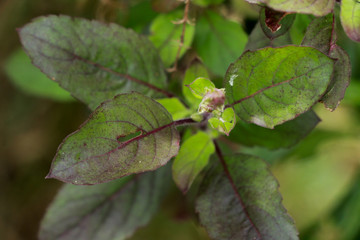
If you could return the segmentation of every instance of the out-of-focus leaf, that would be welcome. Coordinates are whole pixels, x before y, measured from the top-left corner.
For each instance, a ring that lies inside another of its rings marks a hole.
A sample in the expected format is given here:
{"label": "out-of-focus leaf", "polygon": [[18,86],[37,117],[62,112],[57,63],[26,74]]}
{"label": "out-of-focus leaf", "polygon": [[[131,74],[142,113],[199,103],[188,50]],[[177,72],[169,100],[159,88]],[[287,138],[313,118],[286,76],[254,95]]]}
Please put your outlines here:
{"label": "out-of-focus leaf", "polygon": [[360,42],[360,2],[357,0],[342,0],[341,3],[341,9],[340,16],[342,25],[348,37],[354,41]]}
{"label": "out-of-focus leaf", "polygon": [[20,49],[14,52],[5,65],[5,70],[10,80],[14,83],[16,87],[27,93],[37,96],[44,97],[58,101],[70,101],[74,100],[68,92],[62,88],[56,83],[48,78],[38,69],[32,65],[30,60],[23,50]]}
{"label": "out-of-focus leaf", "polygon": [[329,13],[333,10],[335,2],[335,0],[294,0],[290,1],[278,0],[245,0],[251,3],[264,4],[265,4],[271,8],[272,8],[279,11],[292,12],[310,14],[317,16],[323,16]]}
{"label": "out-of-focus leaf", "polygon": [[259,19],[261,27],[265,34],[268,38],[273,39],[278,37],[284,34],[289,30],[293,23],[296,15],[294,14],[289,14],[285,12],[279,12],[269,8],[265,7],[261,9],[260,14],[260,19]]}
{"label": "out-of-focus leaf", "polygon": [[260,126],[271,128],[282,123],[295,118],[299,115],[309,110],[322,96],[326,90],[330,82],[333,69],[334,61],[314,48],[308,47],[289,46],[280,48],[265,48],[253,52],[249,51],[245,53],[234,63],[229,68],[225,78],[226,96],[230,106],[233,106],[236,113],[243,121],[254,123]]}
{"label": "out-of-focus leaf", "polygon": [[220,76],[224,75],[230,63],[237,59],[243,52],[247,39],[247,35],[239,24],[224,19],[217,14],[211,11],[207,11],[196,21],[196,29],[194,43],[195,48],[207,67],[214,73]]}
{"label": "out-of-focus leaf", "polygon": [[238,155],[227,156],[222,159],[223,163],[223,167],[218,165],[209,171],[204,178],[196,204],[196,209],[200,217],[200,221],[205,227],[212,239],[233,240],[254,239],[258,240],[263,239],[298,239],[296,229],[293,221],[287,213],[281,202],[282,198],[278,191],[278,183],[269,170],[267,164],[260,159],[249,155],[237,154]]}
{"label": "out-of-focus leaf", "polygon": [[182,145],[178,154],[175,159],[172,167],[173,175],[174,180],[177,185],[183,192],[187,192],[191,186],[193,182],[197,176],[203,169],[208,163],[210,156],[214,153],[215,149],[214,145],[211,138],[207,134],[202,132],[199,132],[193,136],[187,139]]}
{"label": "out-of-focus leaf", "polygon": [[[182,34],[183,24],[176,24],[175,22],[180,20],[183,16],[183,11],[179,10],[168,14],[160,14],[153,22],[150,28],[151,34],[149,38],[157,48],[164,63],[167,68],[175,61],[178,50],[180,46],[180,39]],[[193,25],[187,24],[184,35],[184,43],[181,49],[179,57],[181,57],[187,50],[191,46],[194,35],[195,28]]]}
{"label": "out-of-focus leaf", "polygon": [[71,92],[73,96],[87,104],[92,110],[100,103],[111,98],[117,94],[134,90],[153,96],[156,91],[160,91],[166,84],[166,78],[161,61],[154,46],[145,38],[131,31],[114,24],[106,25],[100,22],[64,16],[39,17],[19,30],[21,41],[26,51],[30,56],[34,64],[40,68],[46,75],[58,83],[64,88]]}
{"label": "out-of-focus leaf", "polygon": [[213,4],[219,4],[225,1],[223,0],[192,0],[192,3],[196,5],[203,6],[201,7],[206,7]]}
{"label": "out-of-focus leaf", "polygon": [[94,186],[79,186],[68,184],[64,186],[58,194],[48,210],[42,222],[39,235],[39,240],[86,240],[90,239],[99,240],[122,240],[126,239],[133,234],[136,229],[147,224],[159,207],[162,199],[167,190],[167,184],[171,180],[168,168],[161,168],[156,171],[136,176],[131,176],[107,183]]}
{"label": "out-of-focus leaf", "polygon": [[163,107],[165,107],[168,112],[172,115],[174,121],[175,120],[181,119],[183,118],[190,115],[191,113],[191,111],[184,106],[178,98],[165,98],[163,99],[157,99],[156,101],[160,103]]}
{"label": "out-of-focus leaf", "polygon": [[183,82],[182,87],[182,91],[184,96],[186,100],[190,105],[191,109],[197,109],[201,101],[202,100],[196,97],[195,97],[191,91],[187,86],[187,85],[191,84],[194,80],[200,77],[205,78],[209,78],[209,75],[207,70],[202,63],[196,60],[186,71]]}
{"label": "out-of-focus leaf", "polygon": [[350,83],[351,77],[351,64],[350,59],[346,52],[340,47],[335,44],[330,51],[330,57],[331,57],[337,60],[334,66],[334,70],[331,82],[326,93],[321,100],[329,110],[334,111],[337,107],[342,99],[344,98],[346,90]]}
{"label": "out-of-focus leaf", "polygon": [[269,129],[265,128],[252,124],[246,123],[242,121],[238,121],[235,127],[230,134],[229,138],[233,141],[249,146],[261,146],[265,147],[269,149],[288,148],[293,146],[308,135],[315,127],[320,121],[319,117],[315,113],[315,112],[311,110],[301,115],[294,119],[277,126],[273,129]]}
{"label": "out-of-focus leaf", "polygon": [[169,12],[173,10],[178,7],[181,3],[180,1],[176,0],[152,0],[151,3],[153,9],[158,12],[165,13]]}
{"label": "out-of-focus leaf", "polygon": [[81,126],[79,130],[68,136],[60,146],[52,164],[48,178],[55,178],[65,182],[84,185],[101,183],[106,182],[128,175],[157,169],[168,162],[171,158],[177,154],[179,147],[179,135],[173,123],[171,115],[158,103],[150,98],[134,92],[129,94],[122,94],[117,96],[112,100],[105,102],[99,106],[85,123]]}
{"label": "out-of-focus leaf", "polygon": [[310,46],[315,48],[327,55],[329,54],[330,48],[334,43],[335,39],[334,38],[334,32],[333,30],[335,26],[334,18],[334,14],[332,13],[323,17],[317,18],[314,19],[309,25],[306,32],[302,42],[301,45],[306,46]]}
{"label": "out-of-focus leaf", "polygon": [[284,34],[274,39],[269,39],[265,34],[260,25],[260,23],[257,23],[255,27],[249,36],[249,39],[245,48],[245,50],[249,50],[253,51],[262,48],[270,46],[273,47],[277,47],[292,44],[289,32],[287,32]]}
{"label": "out-of-focus leaf", "polygon": [[300,45],[303,39],[306,32],[308,26],[314,17],[312,15],[302,14],[296,14],[296,16],[292,26],[289,31],[291,38],[292,42],[296,45]]}

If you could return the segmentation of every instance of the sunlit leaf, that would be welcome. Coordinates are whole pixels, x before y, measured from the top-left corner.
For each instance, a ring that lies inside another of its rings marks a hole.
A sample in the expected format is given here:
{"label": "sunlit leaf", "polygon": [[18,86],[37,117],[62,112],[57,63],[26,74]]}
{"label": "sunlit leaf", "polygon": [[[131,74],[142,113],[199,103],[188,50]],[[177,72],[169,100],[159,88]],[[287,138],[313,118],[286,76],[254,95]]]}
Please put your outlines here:
{"label": "sunlit leaf", "polygon": [[5,65],[5,70],[10,80],[14,83],[16,87],[29,94],[37,96],[44,97],[58,101],[71,101],[75,99],[71,97],[69,92],[60,87],[57,83],[51,80],[38,69],[32,65],[30,60],[23,50],[18,50],[10,57]]}
{"label": "sunlit leaf", "polygon": [[287,213],[281,202],[282,198],[278,191],[278,183],[269,170],[267,164],[260,159],[249,155],[237,154],[238,155],[227,156],[222,159],[223,166],[218,165],[210,170],[204,178],[196,204],[196,209],[200,217],[200,221],[206,228],[211,238],[215,239],[230,240],[235,240],[252,239],[256,240],[265,239],[298,239],[296,230],[293,221]]}
{"label": "sunlit leaf", "polygon": [[155,48],[150,41],[134,32],[114,24],[106,25],[100,22],[64,16],[50,16],[46,17],[39,17],[19,30],[22,44],[34,63],[49,77],[60,84],[64,88],[71,92],[73,96],[87,104],[93,109],[100,103],[111,98],[117,94],[134,90],[150,95],[160,91],[166,84],[166,78],[160,58]]}
{"label": "sunlit leaf", "polygon": [[236,116],[234,110],[231,108],[226,108],[220,117],[214,117],[209,119],[210,126],[222,133],[229,135],[229,134],[235,126],[236,124]]}
{"label": "sunlit leaf", "polygon": [[[169,67],[175,61],[180,44],[180,39],[182,34],[183,24],[176,24],[176,22],[183,18],[183,11],[179,10],[168,14],[160,14],[152,23],[150,28],[151,34],[149,38],[157,48],[162,59],[166,67]],[[195,28],[193,25],[187,24],[184,35],[184,42],[180,52],[179,58],[187,51],[191,44],[193,39]]]}
{"label": "sunlit leaf", "polygon": [[211,138],[207,134],[202,132],[199,132],[193,136],[192,136],[185,141],[182,145],[178,154],[175,159],[172,167],[173,175],[174,180],[177,185],[183,192],[187,192],[191,186],[193,182],[197,176],[201,171],[208,163],[210,156],[214,153],[215,149]]}
{"label": "sunlit leaf", "polygon": [[345,31],[349,38],[350,38],[354,41],[360,42],[360,2],[357,0],[342,0],[341,3],[341,9],[340,16],[342,25]]}
{"label": "sunlit leaf", "polygon": [[168,112],[172,115],[173,120],[176,120],[181,119],[188,116],[192,112],[184,106],[178,98],[165,98],[163,99],[157,99],[156,101],[160,103],[163,107],[165,107]]}
{"label": "sunlit leaf", "polygon": [[271,8],[272,8],[279,11],[301,13],[312,14],[316,16],[323,16],[329,13],[333,10],[335,2],[335,0],[294,0],[290,1],[278,0],[245,0],[251,3],[264,4],[265,4]]}
{"label": "sunlit leaf", "polygon": [[194,96],[200,99],[202,99],[204,96],[208,91],[208,90],[212,90],[216,88],[215,87],[214,83],[210,80],[206,78],[201,77],[194,80],[194,81],[187,85],[186,86],[190,89]]}
{"label": "sunlit leaf", "polygon": [[186,100],[190,105],[191,109],[197,109],[201,101],[202,100],[196,97],[195,97],[187,85],[191,84],[194,80],[201,77],[202,78],[209,78],[209,75],[207,70],[202,63],[197,60],[193,62],[193,63],[186,71],[183,82],[182,87],[182,91],[184,96]]}
{"label": "sunlit leaf", "polygon": [[262,146],[271,149],[286,148],[294,146],[296,144],[310,133],[320,121],[319,117],[315,113],[315,112],[311,110],[294,119],[274,127],[274,129],[269,129],[258,126],[254,124],[246,123],[242,121],[238,121],[234,129],[230,133],[229,137],[232,141],[240,143],[247,146]]}
{"label": "sunlit leaf", "polygon": [[60,146],[54,159],[52,165],[48,178],[55,178],[65,182],[84,185],[102,183],[128,175],[135,173],[139,173],[156,169],[165,164],[178,152],[179,144],[179,135],[173,124],[171,116],[161,105],[150,98],[135,92],[134,93],[118,95],[112,100],[107,101],[99,106],[85,123],[81,126],[79,130],[68,136]]}
{"label": "sunlit leaf", "polygon": [[266,48],[251,52],[249,51],[245,53],[234,63],[229,68],[225,78],[226,96],[230,106],[233,106],[236,113],[243,121],[254,123],[260,126],[270,128],[292,119],[309,110],[322,96],[326,90],[330,82],[334,64],[334,60],[330,58],[313,48],[309,47],[288,46],[280,48]]}
{"label": "sunlit leaf", "polygon": [[86,240],[91,239],[122,240],[126,239],[133,234],[136,229],[147,224],[158,209],[162,199],[167,190],[167,184],[171,180],[169,172],[167,168],[161,168],[156,171],[136,176],[131,176],[107,183],[91,186],[79,186],[68,184],[63,187],[58,194],[48,210],[42,222],[39,235],[39,240]]}
{"label": "sunlit leaf", "polygon": [[247,40],[247,36],[240,24],[227,20],[226,20],[217,14],[211,11],[207,11],[196,21],[196,29],[194,43],[195,48],[207,67],[214,73],[223,77],[230,63],[237,59],[243,51]]}

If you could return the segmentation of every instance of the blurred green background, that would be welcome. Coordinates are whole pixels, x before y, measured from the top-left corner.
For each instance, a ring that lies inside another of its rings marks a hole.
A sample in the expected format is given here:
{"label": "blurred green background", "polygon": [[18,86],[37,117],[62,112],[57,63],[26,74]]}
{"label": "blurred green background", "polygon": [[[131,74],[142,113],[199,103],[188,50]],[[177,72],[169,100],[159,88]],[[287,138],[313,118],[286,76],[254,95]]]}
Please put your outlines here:
{"label": "blurred green background", "polygon": [[[8,240],[37,239],[37,233],[42,216],[61,184],[58,180],[44,180],[57,147],[65,136],[74,131],[88,116],[89,110],[52,82],[44,77],[38,70],[29,64],[29,60],[21,50],[16,30],[37,16],[51,14],[63,14],[107,21],[113,21],[144,33],[149,32],[149,24],[159,13],[154,11],[149,0],[1,0],[0,5],[0,239]],[[335,112],[329,112],[320,104],[314,108],[322,121],[304,141],[291,149],[283,149],[272,151],[260,148],[242,148],[262,156],[272,164],[272,169],[280,184],[285,206],[295,220],[302,240],[360,240],[360,44],[352,42],[344,36],[340,24],[338,29],[340,45],[350,54],[353,70],[352,81],[343,102]],[[166,201],[162,210],[147,227],[140,229],[131,240],[194,240],[209,239],[203,229],[199,227],[193,217],[192,209],[188,207],[187,200],[176,189]],[[219,10],[235,21],[246,23],[248,33],[256,21],[256,9],[240,0],[224,1]],[[301,36],[301,31],[294,31],[291,36]]]}

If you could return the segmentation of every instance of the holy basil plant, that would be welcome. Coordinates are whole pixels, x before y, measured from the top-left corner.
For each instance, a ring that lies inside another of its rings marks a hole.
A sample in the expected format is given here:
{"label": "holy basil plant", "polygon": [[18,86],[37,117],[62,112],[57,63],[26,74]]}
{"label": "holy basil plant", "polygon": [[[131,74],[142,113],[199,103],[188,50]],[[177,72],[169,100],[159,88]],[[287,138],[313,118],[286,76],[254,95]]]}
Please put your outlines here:
{"label": "holy basil plant", "polygon": [[[33,63],[48,77],[88,106],[93,112],[78,130],[66,137],[59,147],[47,176],[68,183],[60,191],[44,217],[39,236],[41,240],[90,239],[122,240],[130,237],[137,228],[148,223],[167,194],[171,176],[178,187],[185,195],[189,192],[201,225],[205,227],[210,238],[217,240],[268,239],[285,240],[299,238],[294,222],[283,206],[278,184],[266,162],[258,157],[243,153],[239,146],[256,146],[271,149],[288,148],[296,144],[314,129],[319,119],[311,107],[322,101],[329,110],[334,111],[343,98],[350,79],[350,59],[344,50],[337,45],[335,8],[341,7],[340,18],[346,34],[355,41],[360,41],[360,2],[351,0],[343,0],[339,5],[335,0],[295,1],[263,0],[247,0],[261,6],[258,24],[248,36],[241,25],[223,16],[220,10],[223,1],[185,1],[183,6],[175,1],[153,1],[153,8],[159,12],[144,32],[150,35],[141,34],[116,24],[63,16],[40,17],[18,30],[23,47]],[[297,14],[311,14],[311,19],[300,45],[295,45],[289,33]],[[225,147],[229,142],[232,148]]]}

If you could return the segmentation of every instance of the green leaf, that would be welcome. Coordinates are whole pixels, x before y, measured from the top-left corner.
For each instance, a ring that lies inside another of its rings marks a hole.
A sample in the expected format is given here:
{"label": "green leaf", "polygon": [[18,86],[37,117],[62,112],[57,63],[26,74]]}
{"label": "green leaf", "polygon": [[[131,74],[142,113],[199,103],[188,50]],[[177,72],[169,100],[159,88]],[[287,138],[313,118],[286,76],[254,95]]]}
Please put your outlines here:
{"label": "green leaf", "polygon": [[[183,18],[183,11],[179,10],[168,14],[161,14],[157,16],[152,23],[150,28],[151,34],[149,38],[157,48],[164,63],[166,67],[170,67],[173,62],[174,64],[177,54],[178,50],[180,46],[180,39],[182,34],[183,24],[176,24],[175,22]],[[181,49],[179,57],[181,57],[187,50],[191,46],[195,30],[195,26],[187,24],[184,35],[184,43]]]}
{"label": "green leaf", "polygon": [[360,42],[360,2],[356,0],[342,0],[341,3],[341,8],[340,17],[342,25],[348,37],[354,41]]}
{"label": "green leaf", "polygon": [[257,23],[255,27],[249,36],[249,39],[245,48],[245,50],[249,50],[253,51],[262,48],[269,46],[276,47],[292,44],[289,31],[280,36],[274,39],[269,39],[265,34],[260,25],[260,23]]}
{"label": "green leaf", "polygon": [[296,14],[289,14],[285,12],[279,12],[269,8],[265,7],[261,9],[260,14],[260,18],[259,20],[261,27],[265,34],[268,38],[273,39],[278,37],[284,34],[289,30],[293,23],[295,19]]}
{"label": "green leaf", "polygon": [[166,78],[162,64],[155,48],[150,41],[134,32],[113,24],[106,25],[100,22],[64,16],[37,17],[32,23],[28,24],[19,30],[22,44],[34,63],[49,77],[60,84],[64,88],[71,92],[73,96],[87,104],[92,110],[101,103],[117,94],[134,90],[141,92],[148,95],[153,95],[157,92],[165,93],[160,89],[166,86]]}
{"label": "green leaf", "polygon": [[211,127],[227,135],[229,135],[229,134],[235,126],[236,124],[236,116],[234,110],[231,108],[227,108],[223,111],[225,112],[222,112],[221,117],[214,117],[209,119],[209,124],[210,122]]}
{"label": "green leaf", "polygon": [[204,78],[209,78],[209,75],[207,70],[202,63],[196,60],[186,71],[183,82],[182,89],[183,94],[186,100],[190,105],[191,109],[197,109],[201,101],[201,100],[194,96],[194,95],[191,91],[187,86],[187,85],[191,84],[194,80],[201,77]]}
{"label": "green leaf", "polygon": [[192,3],[196,5],[203,6],[201,7],[206,7],[210,5],[217,4],[219,4],[225,1],[223,0],[192,0]]}
{"label": "green leaf", "polygon": [[194,96],[200,99],[202,99],[208,91],[208,90],[212,90],[216,88],[215,87],[214,83],[210,80],[206,78],[201,77],[196,79],[193,82],[187,85],[186,86],[190,89]]}
{"label": "green leaf", "polygon": [[179,135],[175,127],[170,114],[158,103],[150,98],[134,92],[129,94],[122,94],[117,96],[113,99],[103,103],[95,110],[87,121],[75,132],[68,136],[60,146],[52,164],[50,172],[47,178],[55,178],[65,182],[84,185],[95,184],[106,182],[131,174],[154,170],[164,165],[174,156],[178,153],[179,143]]}
{"label": "green leaf", "polygon": [[207,11],[197,20],[194,44],[197,52],[204,62],[205,65],[214,73],[220,76],[224,75],[230,63],[234,61],[243,51],[248,37],[240,25],[234,22],[226,20],[217,14],[211,11]]}
{"label": "green leaf", "polygon": [[165,168],[161,168],[156,171],[136,176],[130,176],[107,183],[93,186],[79,186],[68,184],[63,187],[57,195],[47,212],[41,224],[39,236],[39,240],[86,240],[91,239],[122,240],[126,239],[130,236],[140,227],[146,225],[157,211],[167,189],[167,183],[171,181],[169,171]]}
{"label": "green leaf", "polygon": [[306,32],[302,42],[301,45],[306,46],[314,47],[315,48],[327,55],[329,54],[330,48],[334,43],[335,34],[333,30],[335,27],[334,14],[332,13],[323,17],[317,18],[314,19],[309,25]]}
{"label": "green leaf", "polygon": [[178,187],[185,193],[189,190],[193,182],[198,175],[208,163],[210,157],[215,151],[214,145],[211,138],[207,134],[202,132],[199,132],[187,139],[182,145],[179,152],[174,161],[172,168],[173,174],[173,178]]}
{"label": "green leaf", "polygon": [[52,81],[48,78],[38,69],[32,65],[30,60],[23,50],[19,49],[10,56],[5,65],[5,70],[9,78],[16,87],[23,91],[32,95],[43,97],[51,99],[58,101],[72,101],[75,99],[71,97],[70,93],[60,87],[56,82]]}
{"label": "green leaf", "polygon": [[225,78],[226,92],[226,96],[230,106],[233,106],[236,113],[242,120],[265,127],[270,128],[292,119],[309,110],[322,96],[325,92],[330,82],[333,70],[334,60],[330,58],[313,48],[307,47],[288,46],[280,48],[266,48],[251,52],[249,51],[245,53],[234,63],[230,66]]}
{"label": "green leaf", "polygon": [[314,17],[312,15],[300,14],[296,14],[296,17],[292,26],[289,31],[291,38],[292,42],[296,45],[300,45],[303,39],[307,29],[308,25],[310,24]]}
{"label": "green leaf", "polygon": [[190,115],[191,113],[191,111],[184,106],[178,98],[166,98],[162,99],[157,99],[156,101],[160,103],[163,107],[165,107],[168,112],[172,115],[173,120],[176,120],[181,119]]}
{"label": "green leaf", "polygon": [[210,170],[206,175],[196,202],[196,209],[199,214],[200,222],[204,225],[208,232],[210,237],[214,239],[230,240],[257,239],[298,239],[296,230],[293,221],[287,213],[281,202],[282,198],[278,191],[278,184],[276,180],[270,172],[266,163],[260,159],[249,155],[237,154],[238,155],[227,156],[222,159],[223,168],[218,165]]}
{"label": "green leaf", "polygon": [[334,111],[337,107],[342,99],[344,98],[346,90],[350,83],[351,77],[351,64],[350,59],[346,52],[340,47],[334,44],[330,51],[330,57],[331,57],[337,60],[335,63],[331,82],[327,90],[325,95],[320,99],[330,111]]}
{"label": "green leaf", "polygon": [[269,149],[288,148],[293,146],[308,135],[315,127],[320,121],[319,117],[315,113],[314,111],[310,110],[301,115],[294,119],[277,126],[273,129],[269,129],[265,128],[252,124],[246,123],[242,121],[237,121],[235,128],[230,132],[229,139],[235,142],[240,143],[247,146],[261,146],[265,147]]}
{"label": "green leaf", "polygon": [[333,10],[335,2],[335,0],[295,0],[291,1],[277,0],[247,0],[248,2],[253,3],[261,4],[262,3],[278,11],[291,12],[310,14],[312,14],[316,16],[323,16],[329,13]]}

